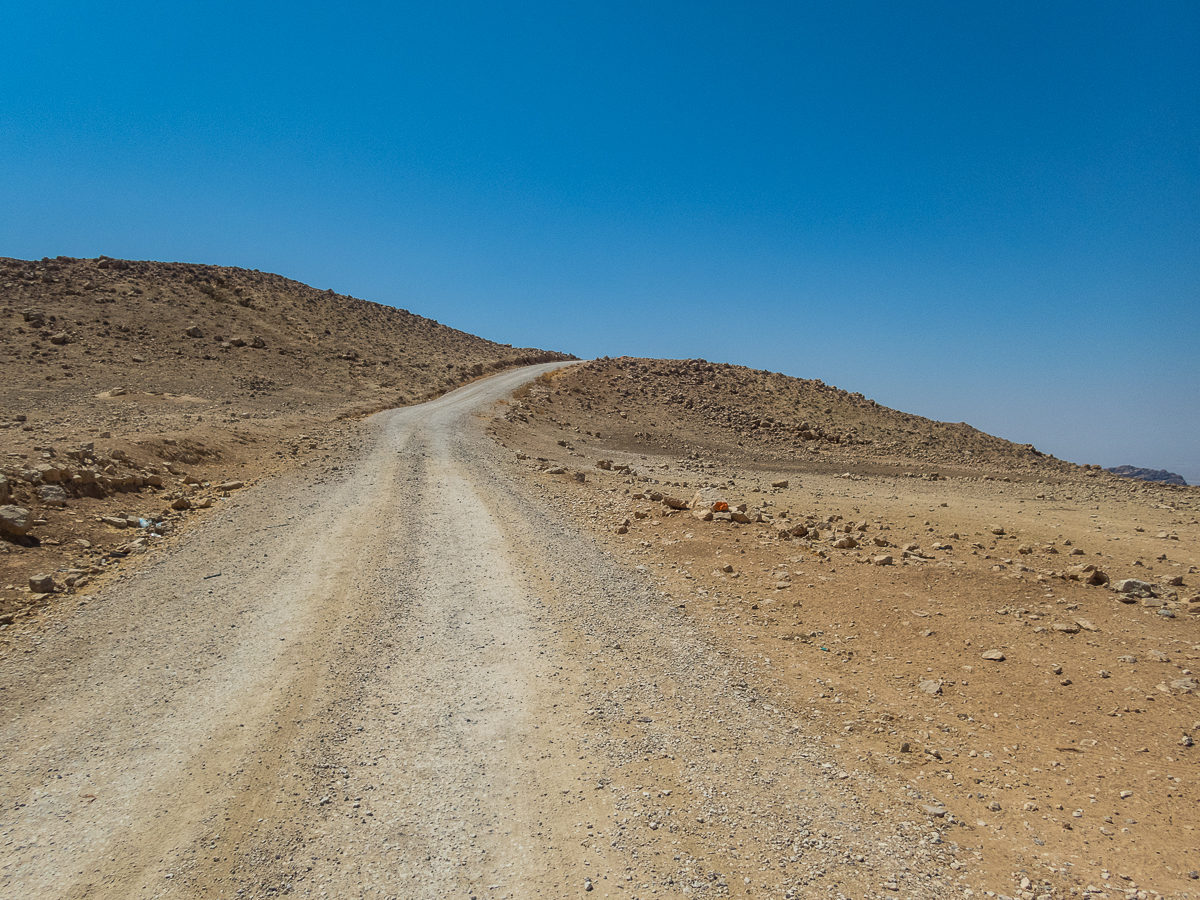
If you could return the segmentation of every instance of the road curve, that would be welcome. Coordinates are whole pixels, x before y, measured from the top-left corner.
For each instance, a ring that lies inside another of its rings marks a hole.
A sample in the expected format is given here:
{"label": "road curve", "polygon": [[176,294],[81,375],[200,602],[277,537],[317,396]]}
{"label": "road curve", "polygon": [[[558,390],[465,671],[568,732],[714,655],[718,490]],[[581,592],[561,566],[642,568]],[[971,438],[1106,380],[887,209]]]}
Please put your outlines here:
{"label": "road curve", "polygon": [[[61,618],[0,674],[0,898],[251,897],[564,897],[623,897],[794,896],[838,868],[837,884],[846,888],[934,865],[901,828],[876,821],[853,781],[833,779],[821,743],[790,722],[790,713],[753,696],[755,663],[730,659],[706,641],[649,581],[589,542],[512,478],[477,424],[495,402],[552,364],[500,374],[423,405],[377,414],[346,449],[333,480],[304,470],[234,496],[175,549]],[[941,895],[926,873],[905,888],[906,897]]]}

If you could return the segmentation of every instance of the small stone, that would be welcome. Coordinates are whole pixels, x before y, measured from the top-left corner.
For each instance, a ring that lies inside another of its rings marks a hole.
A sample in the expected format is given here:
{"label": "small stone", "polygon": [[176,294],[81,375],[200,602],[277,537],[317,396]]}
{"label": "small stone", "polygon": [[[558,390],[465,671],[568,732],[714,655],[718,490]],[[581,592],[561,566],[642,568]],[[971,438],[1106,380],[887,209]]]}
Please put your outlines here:
{"label": "small stone", "polygon": [[989,530],[994,535],[1001,536],[1005,534],[1005,528],[1001,525],[992,525]]}
{"label": "small stone", "polygon": [[244,482],[240,481],[229,481],[217,485],[216,490],[224,492],[227,492],[240,489],[244,487]]}
{"label": "small stone", "polygon": [[38,487],[36,490],[38,497],[45,505],[55,507],[62,507],[67,505],[68,496],[63,488],[54,484],[45,484]]}
{"label": "small stone", "polygon": [[789,480],[783,479],[772,482],[771,486],[774,488],[780,488],[784,489],[788,488],[789,484]]}
{"label": "small stone", "polygon": [[879,555],[872,558],[872,564],[876,566],[890,566],[894,564],[894,558],[890,555]]}
{"label": "small stone", "polygon": [[918,689],[924,693],[932,696],[936,696],[942,694],[942,685],[940,681],[936,680],[923,680],[918,685]]}
{"label": "small stone", "polygon": [[7,537],[22,537],[28,534],[33,524],[33,520],[29,510],[13,505],[0,506],[0,535]]}
{"label": "small stone", "polygon": [[204,335],[198,325],[191,325],[184,331],[184,335],[190,338],[197,339]]}
{"label": "small stone", "polygon": [[1129,578],[1119,580],[1113,585],[1113,589],[1119,593],[1125,594],[1130,593],[1150,593],[1153,587],[1150,583],[1136,579]]}
{"label": "small stone", "polygon": [[56,590],[52,575],[42,574],[29,577],[29,587],[31,592],[43,594],[52,593]]}
{"label": "small stone", "polygon": [[981,656],[982,659],[992,661],[1006,661],[1006,656],[1000,649],[993,649],[983,653]]}

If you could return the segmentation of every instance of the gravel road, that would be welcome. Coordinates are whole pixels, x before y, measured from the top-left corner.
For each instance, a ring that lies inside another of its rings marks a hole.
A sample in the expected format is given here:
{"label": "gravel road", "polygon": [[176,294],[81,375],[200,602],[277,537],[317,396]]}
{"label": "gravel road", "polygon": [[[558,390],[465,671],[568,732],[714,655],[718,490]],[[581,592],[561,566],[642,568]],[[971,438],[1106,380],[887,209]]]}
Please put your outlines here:
{"label": "gravel road", "polygon": [[0,897],[583,897],[963,896],[967,885],[944,819],[926,816],[913,789],[857,772],[804,713],[774,699],[782,678],[766,658],[735,658],[707,639],[643,573],[605,553],[530,490],[481,428],[494,403],[549,365],[504,373],[420,406],[380,414],[363,424],[329,468],[273,480],[235,496],[177,548],[56,620],[0,676]]}

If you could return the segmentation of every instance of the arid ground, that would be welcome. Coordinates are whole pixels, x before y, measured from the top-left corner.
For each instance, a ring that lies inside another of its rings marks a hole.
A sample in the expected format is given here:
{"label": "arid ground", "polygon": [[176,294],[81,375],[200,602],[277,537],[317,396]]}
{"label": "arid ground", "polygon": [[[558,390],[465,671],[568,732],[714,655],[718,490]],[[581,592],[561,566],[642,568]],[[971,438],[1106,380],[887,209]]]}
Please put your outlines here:
{"label": "arid ground", "polygon": [[1139,482],[1053,458],[960,424],[933,423],[824,384],[702,360],[607,359],[572,364],[564,354],[500,346],[413,315],[256,272],[211,266],[64,259],[0,262],[0,500],[29,514],[0,544],[0,697],[5,745],[0,896],[268,896],[951,897],[1199,897],[1200,602],[1198,489]]}

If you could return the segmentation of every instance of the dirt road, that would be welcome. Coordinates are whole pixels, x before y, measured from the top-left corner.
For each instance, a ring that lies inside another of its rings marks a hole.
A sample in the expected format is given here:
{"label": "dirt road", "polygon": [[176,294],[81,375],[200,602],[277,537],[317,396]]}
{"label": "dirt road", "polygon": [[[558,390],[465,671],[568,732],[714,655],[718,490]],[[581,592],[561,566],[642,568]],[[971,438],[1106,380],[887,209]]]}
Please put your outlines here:
{"label": "dirt road", "polygon": [[609,556],[511,480],[479,426],[494,402],[550,365],[502,374],[423,405],[376,415],[329,468],[272,481],[232,499],[179,548],[61,617],[0,674],[0,897],[565,897],[623,897],[962,896],[967,883],[945,820],[917,813],[920,795],[841,766],[801,714],[775,698],[782,677],[767,658],[735,658],[709,644],[645,573]]}

